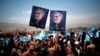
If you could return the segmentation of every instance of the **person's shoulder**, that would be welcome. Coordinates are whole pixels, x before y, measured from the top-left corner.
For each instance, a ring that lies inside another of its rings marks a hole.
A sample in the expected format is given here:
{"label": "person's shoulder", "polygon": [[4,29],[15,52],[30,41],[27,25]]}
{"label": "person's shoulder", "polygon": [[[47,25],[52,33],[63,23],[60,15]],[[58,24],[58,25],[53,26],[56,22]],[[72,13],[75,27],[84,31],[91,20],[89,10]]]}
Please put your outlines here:
{"label": "person's shoulder", "polygon": [[26,52],[23,52],[21,56],[27,56],[29,53],[29,51],[24,51]]}

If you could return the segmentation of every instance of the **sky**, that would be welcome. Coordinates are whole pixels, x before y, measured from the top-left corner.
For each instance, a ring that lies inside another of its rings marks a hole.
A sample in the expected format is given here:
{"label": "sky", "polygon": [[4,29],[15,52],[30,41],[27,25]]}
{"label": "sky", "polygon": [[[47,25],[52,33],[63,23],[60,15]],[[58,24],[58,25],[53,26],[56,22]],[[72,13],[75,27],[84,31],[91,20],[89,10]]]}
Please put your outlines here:
{"label": "sky", "polygon": [[[50,10],[56,10],[67,11],[66,20],[66,25],[82,24],[100,24],[100,0],[0,0],[0,22],[14,23],[18,23],[25,24],[29,25],[30,18],[32,9],[32,6],[37,6],[49,9]],[[48,14],[47,23],[46,21],[46,26],[48,26],[50,21],[49,22],[50,18],[50,14]]]}

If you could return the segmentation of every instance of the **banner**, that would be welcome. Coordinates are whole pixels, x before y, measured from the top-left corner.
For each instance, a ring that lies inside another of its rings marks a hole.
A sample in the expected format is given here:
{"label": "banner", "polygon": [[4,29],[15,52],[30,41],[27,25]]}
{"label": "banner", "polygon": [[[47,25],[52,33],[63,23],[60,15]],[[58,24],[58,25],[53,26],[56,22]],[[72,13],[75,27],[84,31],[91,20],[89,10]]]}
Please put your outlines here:
{"label": "banner", "polygon": [[65,31],[65,30],[66,26],[65,28],[66,22],[66,11],[62,11],[52,10],[50,12],[50,25],[49,29],[52,31]]}
{"label": "banner", "polygon": [[48,14],[48,11],[50,10],[47,9],[35,6],[33,6],[32,11],[32,12],[29,25],[32,26],[39,28],[43,28],[44,30],[46,22]]}

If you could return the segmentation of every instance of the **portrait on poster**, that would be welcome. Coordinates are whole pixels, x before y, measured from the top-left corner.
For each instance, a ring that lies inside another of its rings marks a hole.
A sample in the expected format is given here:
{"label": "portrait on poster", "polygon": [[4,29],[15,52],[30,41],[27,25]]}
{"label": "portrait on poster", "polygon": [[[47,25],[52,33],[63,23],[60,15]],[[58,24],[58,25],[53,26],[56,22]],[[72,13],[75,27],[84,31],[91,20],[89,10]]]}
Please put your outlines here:
{"label": "portrait on poster", "polygon": [[46,22],[48,14],[48,11],[50,10],[47,9],[35,6],[33,6],[32,11],[32,12],[29,25],[32,26],[39,28],[43,28],[44,30]]}
{"label": "portrait on poster", "polygon": [[66,27],[65,28],[66,22],[66,11],[58,11],[54,10],[56,11],[52,10],[50,12],[50,25],[49,29],[53,31],[64,31]]}

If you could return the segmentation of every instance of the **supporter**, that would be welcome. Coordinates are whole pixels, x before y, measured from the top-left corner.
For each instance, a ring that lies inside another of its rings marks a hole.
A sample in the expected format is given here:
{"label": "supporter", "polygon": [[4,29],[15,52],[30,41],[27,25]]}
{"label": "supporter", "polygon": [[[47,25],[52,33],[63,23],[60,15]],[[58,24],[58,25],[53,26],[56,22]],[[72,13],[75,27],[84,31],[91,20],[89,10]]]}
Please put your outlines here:
{"label": "supporter", "polygon": [[83,55],[82,54],[82,47],[80,46],[80,42],[79,41],[75,41],[74,43],[75,45],[74,49],[73,49],[75,54],[77,54],[79,56]]}
{"label": "supporter", "polygon": [[12,52],[10,56],[21,56],[22,52],[23,51],[19,48],[16,49]]}
{"label": "supporter", "polygon": [[40,49],[40,52],[41,56],[47,56],[48,54],[47,50],[48,52],[47,47],[46,45],[45,45],[43,41],[41,41],[39,45]]}
{"label": "supporter", "polygon": [[55,51],[55,56],[62,56],[61,53],[61,48],[59,44],[57,43],[55,43],[54,48],[55,48],[54,53]]}
{"label": "supporter", "polygon": [[23,56],[28,56],[35,55],[33,53],[35,49],[35,47],[34,43],[30,42],[29,46],[27,50],[28,51],[23,52],[22,55]]}
{"label": "supporter", "polygon": [[61,50],[61,54],[62,56],[66,56],[66,52],[65,48],[68,46],[67,43],[68,42],[63,42],[63,45]]}
{"label": "supporter", "polygon": [[78,56],[73,52],[72,47],[66,47],[66,56]]}
{"label": "supporter", "polygon": [[95,49],[95,45],[93,44],[91,44],[87,46],[87,51],[86,56],[97,56]]}
{"label": "supporter", "polygon": [[[32,36],[33,35],[26,32],[28,34],[26,35],[25,36],[25,32],[21,32],[20,34],[20,32],[17,34],[10,33],[6,33],[0,34],[3,36],[1,37],[0,38],[0,56],[35,56],[33,55],[38,56],[71,56],[69,55],[76,56],[100,56],[100,37],[99,33],[100,34],[99,30],[95,29],[97,30],[93,30],[91,27],[91,31],[89,28],[89,31],[83,31],[83,34],[82,32],[80,37],[80,35],[74,35],[78,32],[71,32],[69,33],[71,34],[66,36],[64,32],[61,32],[58,36],[58,42],[55,41],[57,41],[55,37],[54,39],[53,36],[48,35],[48,37],[45,41],[44,39],[40,41],[41,40],[37,39],[34,41],[32,41],[33,39],[31,41],[30,37],[27,42],[27,36],[30,36],[28,37]],[[78,40],[77,38],[78,36]],[[24,42],[23,40],[24,38]]]}
{"label": "supporter", "polygon": [[50,56],[51,55],[55,55],[54,51],[55,51],[54,43],[53,43],[49,41],[48,42],[47,47],[48,51],[48,55]]}

